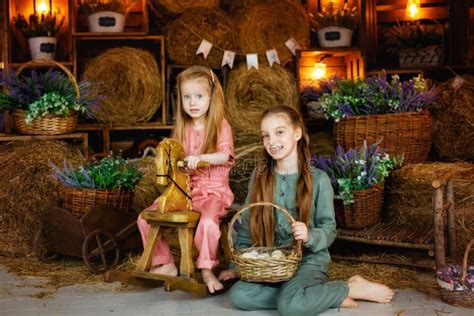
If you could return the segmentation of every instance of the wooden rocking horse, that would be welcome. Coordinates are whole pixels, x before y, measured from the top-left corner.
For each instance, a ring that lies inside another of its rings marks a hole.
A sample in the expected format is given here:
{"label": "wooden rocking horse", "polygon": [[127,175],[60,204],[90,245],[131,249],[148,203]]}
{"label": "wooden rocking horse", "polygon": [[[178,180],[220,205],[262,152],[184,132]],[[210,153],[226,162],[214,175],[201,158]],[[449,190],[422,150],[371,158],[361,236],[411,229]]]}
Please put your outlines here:
{"label": "wooden rocking horse", "polygon": [[[180,143],[170,138],[164,138],[156,148],[156,156],[155,160],[157,175],[157,185],[167,186],[159,200],[157,210],[143,211],[140,216],[151,225],[146,246],[140,259],[134,271],[130,274],[117,271],[108,271],[105,276],[107,282],[119,281],[136,285],[155,285],[152,281],[163,281],[166,291],[182,290],[198,296],[209,296],[207,285],[195,277],[193,259],[193,243],[194,231],[200,217],[200,213],[192,210],[192,202],[188,175],[185,169],[185,153]],[[177,228],[181,255],[179,274],[177,277],[149,273],[153,250],[157,242],[162,238],[163,231],[162,227],[172,227]],[[227,263],[230,256],[230,248],[227,244],[226,238],[221,238],[221,243],[224,242],[224,256]],[[226,237],[228,220],[223,219],[222,236]],[[206,162],[199,162],[197,167],[206,167],[210,165]],[[225,218],[230,219],[235,210]]]}

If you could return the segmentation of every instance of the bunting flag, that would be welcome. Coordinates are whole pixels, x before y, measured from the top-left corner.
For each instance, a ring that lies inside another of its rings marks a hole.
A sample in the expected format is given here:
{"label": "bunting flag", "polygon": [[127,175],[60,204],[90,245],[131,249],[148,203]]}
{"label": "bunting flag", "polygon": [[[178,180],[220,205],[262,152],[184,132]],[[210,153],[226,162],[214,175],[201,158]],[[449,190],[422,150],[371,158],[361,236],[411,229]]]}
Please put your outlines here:
{"label": "bunting flag", "polygon": [[204,39],[203,39],[200,44],[196,53],[196,55],[203,53],[204,59],[206,59],[213,45],[213,44]]}
{"label": "bunting flag", "polygon": [[258,70],[258,54],[246,54],[247,67],[247,71],[248,70],[253,67]]}
{"label": "bunting flag", "polygon": [[269,63],[270,67],[272,67],[274,63],[280,64],[280,62],[277,51],[276,49],[271,49],[266,51],[266,56]]}
{"label": "bunting flag", "polygon": [[301,48],[297,42],[294,38],[290,38],[285,42],[285,46],[291,51],[293,55],[296,55],[296,50]]}
{"label": "bunting flag", "polygon": [[225,49],[222,61],[221,67],[224,67],[225,65],[229,65],[229,66],[232,70],[235,57],[235,52],[230,51],[226,50]]}
{"label": "bunting flag", "polygon": [[[252,67],[258,70],[258,53],[239,54],[233,51],[222,49],[213,45],[212,43],[204,39],[203,38],[196,52],[196,55],[203,54],[204,58],[206,59],[211,49],[214,47],[224,52],[222,60],[221,67],[227,65],[231,68],[233,68],[233,65],[236,55],[245,55],[247,63],[247,70],[251,69]],[[281,64],[278,56],[278,52],[276,48],[272,48],[265,51],[266,58],[271,68],[275,64]],[[296,55],[296,50],[302,48],[294,38],[289,38],[284,44],[290,51],[294,55]]]}

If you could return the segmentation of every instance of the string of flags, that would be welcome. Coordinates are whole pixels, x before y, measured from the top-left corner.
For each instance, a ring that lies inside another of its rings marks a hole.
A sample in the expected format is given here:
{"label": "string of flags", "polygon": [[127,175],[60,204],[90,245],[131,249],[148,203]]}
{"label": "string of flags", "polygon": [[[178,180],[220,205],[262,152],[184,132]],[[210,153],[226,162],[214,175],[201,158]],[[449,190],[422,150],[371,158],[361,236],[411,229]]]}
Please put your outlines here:
{"label": "string of flags", "polygon": [[[196,52],[196,55],[203,54],[203,57],[206,59],[209,53],[214,45],[210,42],[204,39],[203,39],[200,44]],[[227,65],[231,68],[233,68],[234,61],[236,54],[236,52],[228,50],[224,50],[221,67]],[[280,64],[277,49],[273,49],[266,50],[265,54],[269,64],[271,68],[274,63]],[[259,65],[257,53],[244,54],[246,55],[247,71],[253,67],[258,70],[258,65]],[[296,55],[296,50],[302,48],[294,38],[289,38],[285,43],[285,45],[290,51],[294,55]]]}

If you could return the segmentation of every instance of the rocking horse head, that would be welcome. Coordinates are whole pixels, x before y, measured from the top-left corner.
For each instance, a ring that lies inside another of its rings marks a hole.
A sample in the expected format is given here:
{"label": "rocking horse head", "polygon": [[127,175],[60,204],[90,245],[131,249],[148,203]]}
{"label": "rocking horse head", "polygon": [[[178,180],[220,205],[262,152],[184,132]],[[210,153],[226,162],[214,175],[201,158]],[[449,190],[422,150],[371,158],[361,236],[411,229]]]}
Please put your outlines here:
{"label": "rocking horse head", "polygon": [[183,147],[178,141],[168,138],[164,138],[156,148],[156,156],[155,161],[157,176],[157,185],[166,186],[166,189],[160,197],[158,210],[163,213],[165,212],[189,210],[192,209],[189,184],[189,178],[187,173],[182,168],[178,167],[178,162],[185,158],[185,153]]}

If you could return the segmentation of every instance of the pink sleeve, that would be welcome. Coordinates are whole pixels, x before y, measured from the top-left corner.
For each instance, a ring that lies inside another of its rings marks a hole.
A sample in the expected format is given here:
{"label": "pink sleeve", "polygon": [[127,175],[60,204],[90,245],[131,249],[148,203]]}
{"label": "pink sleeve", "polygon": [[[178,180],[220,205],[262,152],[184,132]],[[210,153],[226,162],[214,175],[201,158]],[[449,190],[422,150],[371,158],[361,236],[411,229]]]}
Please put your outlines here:
{"label": "pink sleeve", "polygon": [[221,124],[221,129],[217,140],[217,144],[216,148],[217,152],[223,152],[228,153],[230,157],[229,159],[229,163],[233,164],[234,160],[234,146],[232,130],[230,124],[224,119]]}

